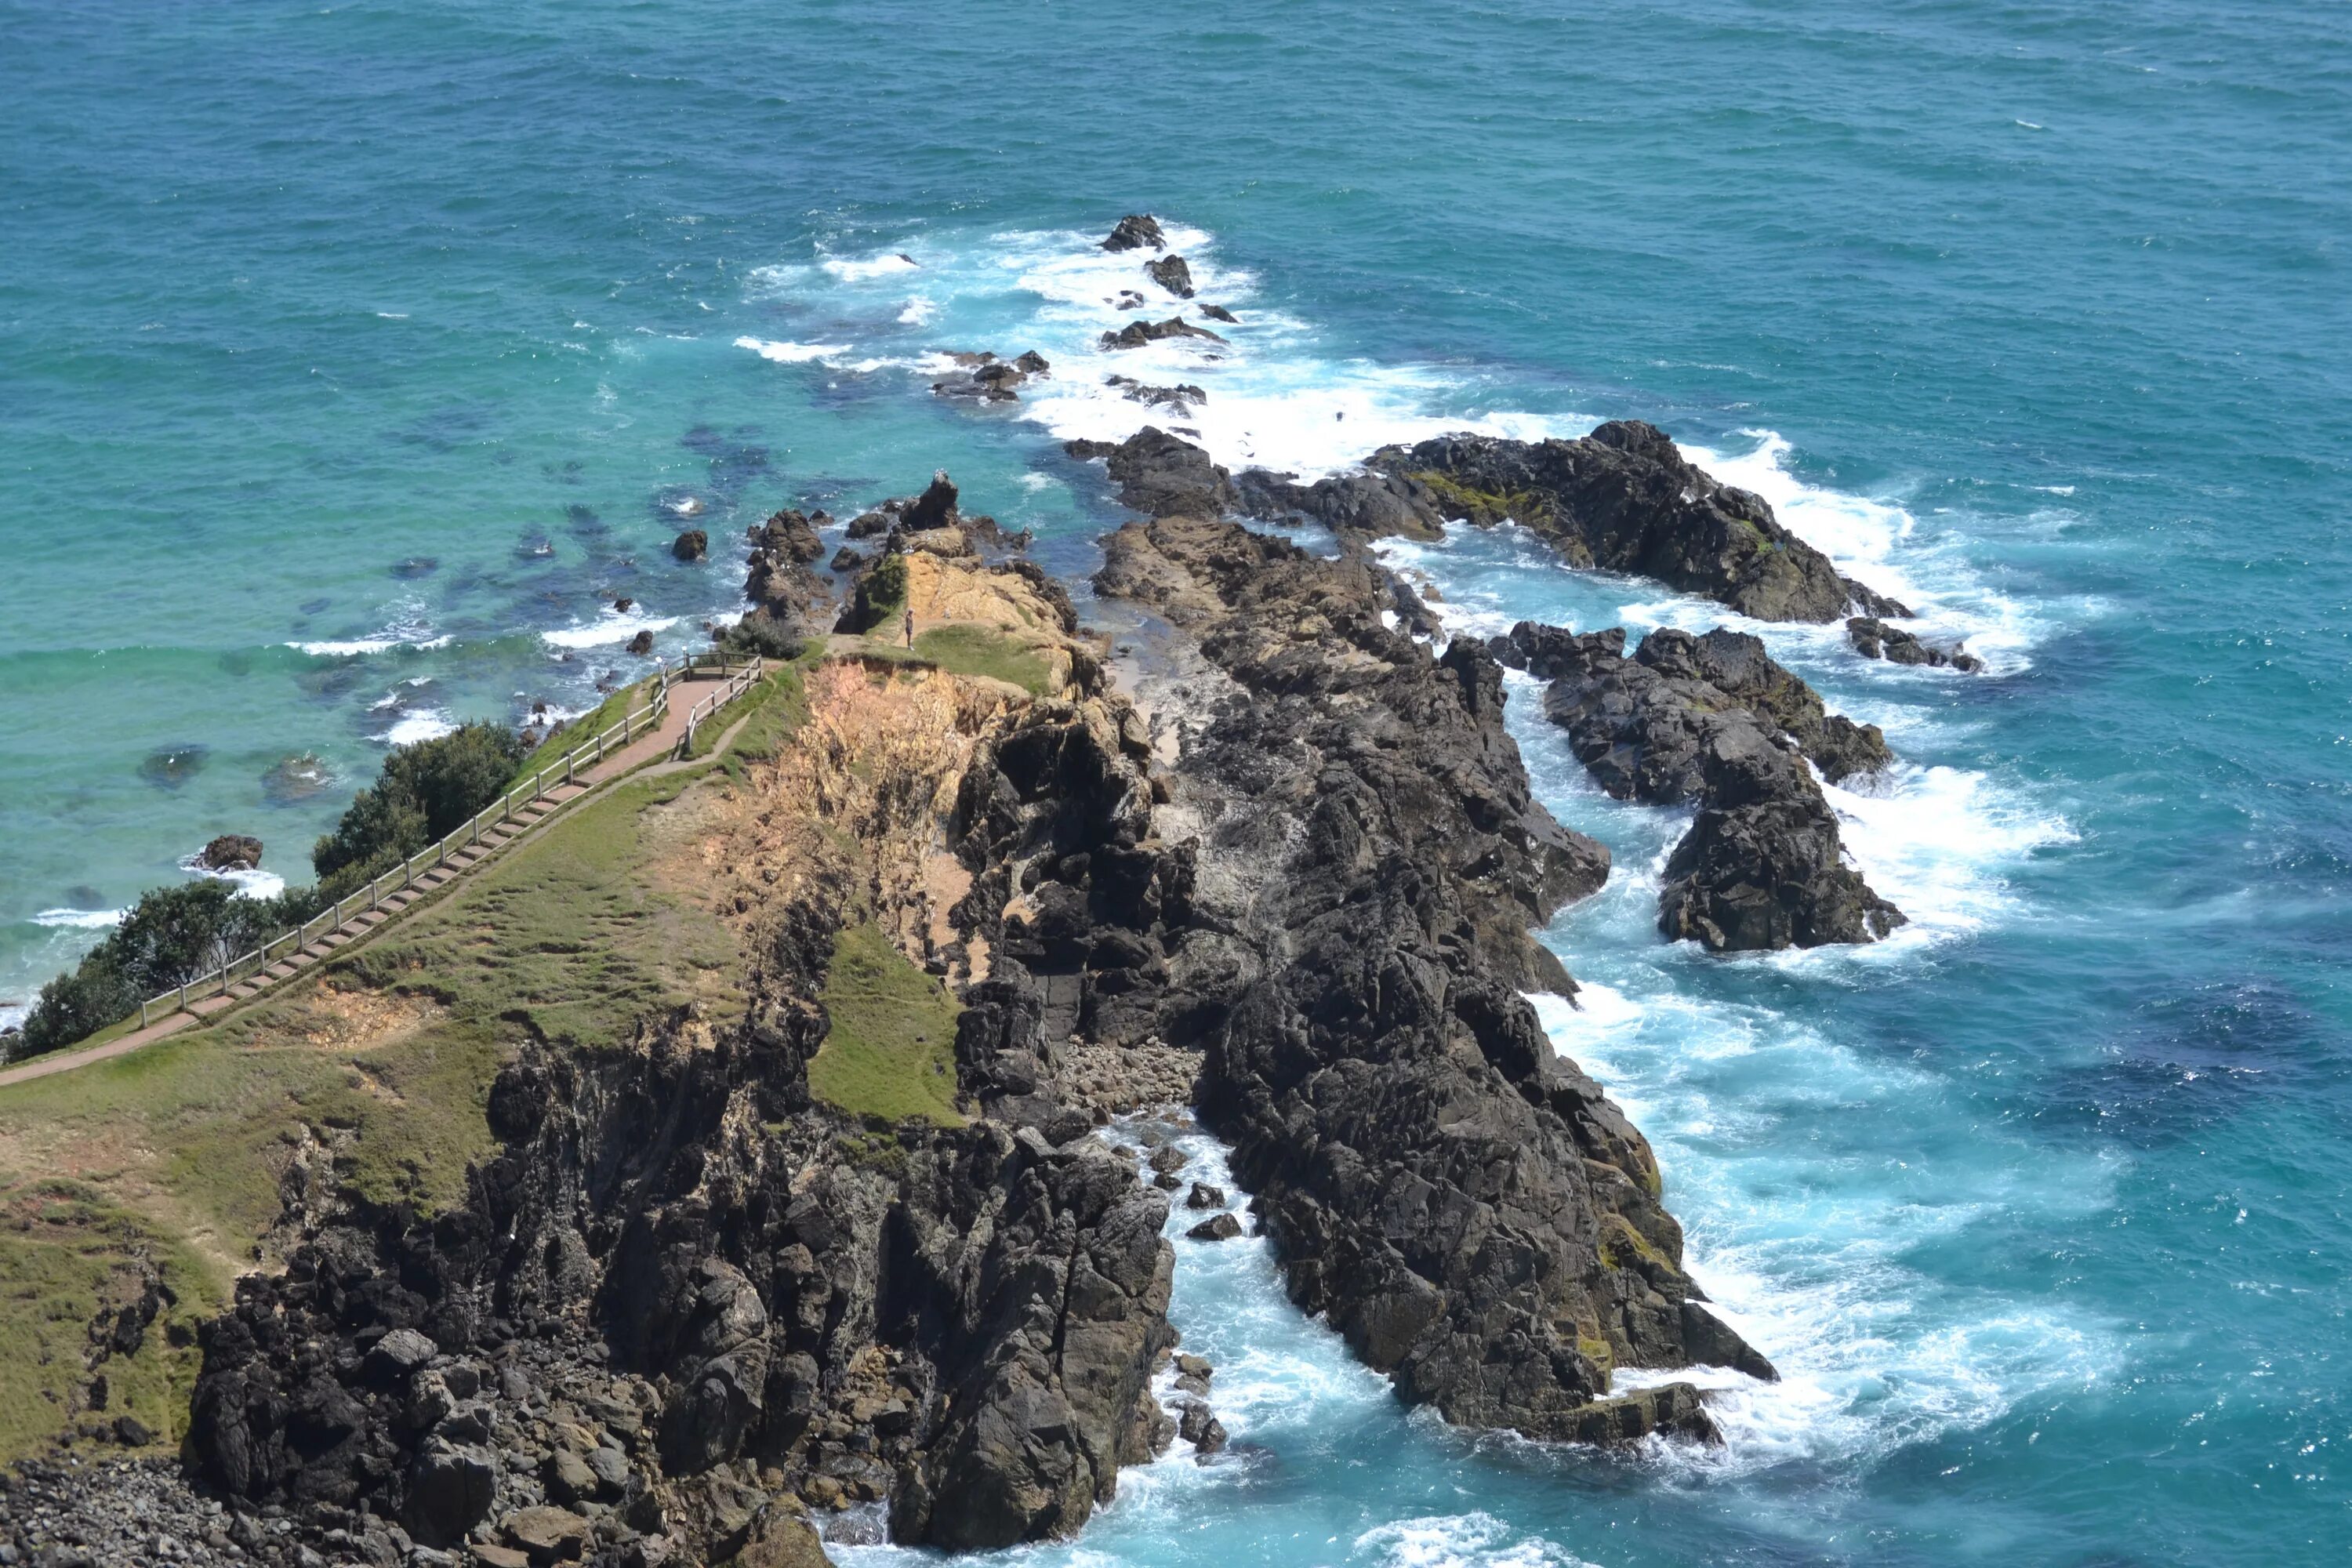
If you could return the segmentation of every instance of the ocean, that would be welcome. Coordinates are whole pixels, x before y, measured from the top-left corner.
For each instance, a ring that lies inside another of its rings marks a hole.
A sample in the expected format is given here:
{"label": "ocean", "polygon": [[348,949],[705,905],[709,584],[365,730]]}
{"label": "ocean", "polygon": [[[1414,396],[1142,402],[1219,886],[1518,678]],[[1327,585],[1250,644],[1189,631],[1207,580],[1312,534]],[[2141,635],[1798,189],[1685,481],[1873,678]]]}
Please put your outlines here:
{"label": "ocean", "polygon": [[[1285,1300],[1263,1242],[1177,1243],[1176,1321],[1218,1368],[1215,1403],[1243,1457],[1142,1468],[1077,1541],[1003,1554],[1025,1565],[2211,1564],[2341,1562],[2352,1542],[2352,1358],[2344,1293],[2352,1245],[2352,13],[2336,5],[1927,1],[1435,7],[863,4],[172,5],[0,4],[0,996],[16,1006],[216,832],[253,833],[286,879],[390,745],[469,719],[586,709],[640,629],[672,657],[740,607],[741,530],[782,504],[849,510],[920,488],[936,468],[1074,580],[1119,511],[1060,442],[1173,422],[1100,384],[1105,371],[1204,389],[1186,424],[1221,459],[1315,474],[1440,429],[1575,435],[1611,416],[1652,419],[1839,562],[1988,660],[1980,677],[1859,660],[1832,628],[1748,626],[1843,712],[1884,726],[1902,764],[1836,802],[1855,858],[1912,922],[1876,947],[1714,960],[1655,934],[1655,878],[1685,819],[1601,795],[1517,683],[1510,717],[1541,798],[1616,854],[1611,885],[1545,933],[1586,989],[1544,1020],[1654,1141],[1698,1279],[1786,1375],[1774,1386],[1712,1373],[1726,1445],[1602,1456],[1453,1431],[1411,1412]],[[1433,584],[1453,628],[1740,624],[1651,582],[1570,572],[1510,529],[1385,551]],[[1097,355],[1123,289],[1179,308],[1097,240],[1127,211],[1160,214],[1231,339]],[[1036,349],[1055,367],[1013,405],[934,398],[943,351]],[[671,558],[681,528],[709,531],[709,563]],[[893,1547],[839,1543],[845,1564],[907,1562]]]}

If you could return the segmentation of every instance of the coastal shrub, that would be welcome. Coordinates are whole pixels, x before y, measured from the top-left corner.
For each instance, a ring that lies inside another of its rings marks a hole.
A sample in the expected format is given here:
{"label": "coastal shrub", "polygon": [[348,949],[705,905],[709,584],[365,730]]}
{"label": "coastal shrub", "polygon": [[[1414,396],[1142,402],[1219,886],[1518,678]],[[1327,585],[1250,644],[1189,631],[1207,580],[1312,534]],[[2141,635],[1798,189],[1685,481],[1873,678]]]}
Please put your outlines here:
{"label": "coastal shrub", "polygon": [[754,610],[720,633],[719,640],[721,649],[738,657],[757,657],[777,660],[789,660],[798,658],[803,649],[803,640],[764,610]]}
{"label": "coastal shrub", "polygon": [[519,736],[499,725],[473,721],[446,735],[395,749],[384,761],[377,784],[359,793],[333,832],[320,837],[311,858],[324,891],[346,890],[447,835],[496,799],[512,779],[527,750]]}
{"label": "coastal shrub", "polygon": [[69,1045],[123,1018],[143,1000],[205,974],[314,916],[325,904],[312,889],[296,889],[272,898],[246,898],[228,881],[207,878],[152,890],[142,897],[117,927],[68,973],[60,974],[46,985],[25,1024],[16,1056],[37,1054]]}
{"label": "coastal shrub", "polygon": [[209,877],[148,891],[77,967],[45,984],[10,1054],[28,1057],[72,1044],[121,1021],[145,999],[186,984],[303,923],[390,865],[446,835],[494,800],[513,778],[526,749],[520,737],[495,724],[477,722],[445,736],[396,749],[385,761],[376,784],[359,793],[333,832],[320,839],[312,857],[320,882],[268,898],[245,897],[233,883]]}
{"label": "coastal shrub", "polygon": [[908,584],[904,555],[887,551],[857,583],[854,602],[845,616],[843,629],[859,632],[872,632],[905,604]]}
{"label": "coastal shrub", "polygon": [[60,973],[43,986],[36,1003],[23,1023],[22,1033],[10,1054],[12,1058],[41,1054],[72,1043],[119,1020],[136,1007],[141,999],[128,977],[104,956],[103,947],[86,955],[76,971]]}

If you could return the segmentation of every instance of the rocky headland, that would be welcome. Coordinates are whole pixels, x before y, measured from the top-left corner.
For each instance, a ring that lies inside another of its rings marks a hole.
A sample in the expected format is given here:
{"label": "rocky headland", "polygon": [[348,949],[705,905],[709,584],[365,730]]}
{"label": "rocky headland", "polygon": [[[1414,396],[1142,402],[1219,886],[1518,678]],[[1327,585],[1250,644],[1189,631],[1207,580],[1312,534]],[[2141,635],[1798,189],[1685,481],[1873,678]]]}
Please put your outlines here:
{"label": "rocky headland", "polygon": [[[1622,421],[1574,442],[1443,437],[1322,479],[1225,468],[1165,428],[1068,450],[1096,459],[1136,520],[1105,536],[1094,599],[1129,644],[1122,655],[946,476],[846,521],[785,509],[750,531],[744,623],[719,635],[790,666],[752,726],[767,738],[647,795],[669,848],[660,876],[727,933],[733,979],[698,999],[607,1018],[601,1046],[534,1026],[511,1033],[479,1089],[480,1146],[446,1202],[392,1196],[345,1179],[331,1135],[286,1164],[271,1257],[204,1326],[180,1471],[147,1461],[89,1467],[79,1489],[32,1470],[0,1525],[12,1552],[168,1536],[175,1561],[300,1564],[816,1564],[844,1512],[896,1541],[962,1552],[1071,1535],[1118,1489],[1121,1469],[1187,1444],[1202,1463],[1228,1462],[1207,1363],[1176,1353],[1171,1235],[1269,1237],[1287,1290],[1411,1402],[1461,1425],[1591,1445],[1718,1436],[1689,1367],[1777,1373],[1706,1304],[1648,1143],[1594,1079],[1553,1051],[1527,994],[1578,987],[1532,931],[1608,879],[1609,854],[1543,808],[1504,721],[1507,668],[1543,682],[1542,710],[1610,794],[1696,811],[1660,893],[1660,928],[1718,952],[1879,939],[1904,919],[1850,867],[1823,788],[1893,760],[1878,730],[1849,721],[1740,632],[1577,633],[1525,622],[1496,639],[1455,636],[1371,544],[1512,521],[1575,565],[1645,574],[1756,619],[1850,623],[1857,649],[1919,663],[1901,605],[1841,575],[1754,496],[1706,476],[1653,426]],[[328,976],[388,1006],[441,1005],[442,978],[360,949]],[[1191,270],[1139,214],[1110,237],[1165,294],[1191,297]],[[999,403],[1046,364],[972,353],[935,390]],[[1246,1206],[1190,1175],[1173,1132],[1195,1125],[1226,1142]],[[1181,416],[1208,394],[1113,377],[1129,397]],[[1105,353],[1202,330],[1177,317],[1105,334]],[[1326,525],[1337,552],[1316,554],[1251,521]]]}

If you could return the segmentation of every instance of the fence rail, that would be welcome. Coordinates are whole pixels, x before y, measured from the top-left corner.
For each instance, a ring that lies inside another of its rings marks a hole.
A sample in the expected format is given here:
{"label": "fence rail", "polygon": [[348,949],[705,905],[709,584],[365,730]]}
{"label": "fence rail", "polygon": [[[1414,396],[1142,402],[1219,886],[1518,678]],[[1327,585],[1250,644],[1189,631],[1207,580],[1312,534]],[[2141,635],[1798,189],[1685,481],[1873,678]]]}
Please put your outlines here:
{"label": "fence rail", "polygon": [[613,752],[660,726],[669,711],[671,687],[706,671],[727,681],[721,691],[690,709],[680,755],[689,749],[695,724],[748,689],[762,671],[764,661],[755,657],[746,662],[723,653],[688,654],[678,665],[663,664],[653,679],[653,694],[646,708],[626,713],[621,721],[572,749],[438,841],[359,889],[307,922],[207,973],[141,1003],[138,1013],[140,1027],[189,1008],[193,1003],[225,994],[243,980],[264,971],[283,957],[300,952],[362,914],[382,908],[386,898],[414,885],[418,877],[447,865],[452,856],[480,846],[483,833],[512,821],[518,809],[542,798],[552,778],[560,785],[573,784],[578,769],[595,766]]}
{"label": "fence rail", "polygon": [[744,668],[729,678],[719,691],[705,698],[689,709],[676,754],[679,760],[690,759],[697,729],[701,722],[716,714],[749,689],[765,672],[765,660],[755,656]]}

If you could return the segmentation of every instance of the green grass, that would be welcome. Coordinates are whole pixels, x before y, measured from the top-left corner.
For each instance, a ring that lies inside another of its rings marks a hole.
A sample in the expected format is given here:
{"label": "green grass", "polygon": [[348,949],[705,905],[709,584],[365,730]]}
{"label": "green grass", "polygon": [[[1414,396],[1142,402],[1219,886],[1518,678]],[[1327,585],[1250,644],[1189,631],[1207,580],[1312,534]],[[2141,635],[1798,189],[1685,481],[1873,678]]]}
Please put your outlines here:
{"label": "green grass", "polygon": [[632,709],[650,702],[650,695],[642,683],[621,689],[608,696],[594,710],[567,723],[546,739],[522,762],[513,778],[519,783],[541,769],[556,765],[572,749],[589,742],[604,731],[620,723]]}
{"label": "green grass", "polygon": [[751,721],[727,748],[729,757],[772,758],[779,742],[806,717],[807,705],[803,678],[813,658],[806,652],[790,664],[772,665],[760,679],[698,727],[692,754],[697,759],[712,755],[733,724],[747,718]]}
{"label": "green grass", "polygon": [[[224,1305],[216,1282],[194,1258],[142,1220],[81,1184],[44,1178],[0,1188],[0,1456],[35,1451],[61,1429],[110,1425],[118,1415],[133,1415],[156,1434],[156,1451],[174,1450],[185,1428],[188,1400],[202,1360],[194,1340],[194,1325]],[[152,1265],[178,1300],[158,1314],[134,1354],[110,1353],[98,1368],[89,1368],[89,1325],[101,1309],[112,1310],[140,1298],[146,1280],[142,1259]],[[93,1370],[107,1379],[109,1399],[100,1412],[85,1408]]]}
{"label": "green grass", "polygon": [[960,1007],[941,983],[920,971],[894,947],[877,926],[869,921],[845,928],[837,940],[822,999],[829,1019],[829,1031],[807,1068],[812,1093],[847,1113],[894,1122],[918,1116],[942,1126],[961,1126],[965,1119],[953,1105],[956,1088],[953,1044]]}
{"label": "green grass", "polygon": [[742,966],[733,934],[714,914],[653,883],[646,863],[659,836],[657,819],[690,782],[689,774],[627,781],[584,804],[476,876],[459,895],[407,921],[333,967],[374,986],[429,994],[476,1027],[508,1026],[545,1039],[604,1050],[632,1038],[639,1019],[699,1000],[729,1009],[741,1005]]}
{"label": "green grass", "polygon": [[917,635],[913,652],[952,673],[994,679],[1021,688],[1034,696],[1044,696],[1051,677],[1051,666],[1034,648],[1016,641],[994,628],[974,624],[958,624],[935,627]]}
{"label": "green grass", "polygon": [[[742,1006],[744,968],[733,932],[705,903],[698,852],[709,797],[689,788],[709,767],[624,781],[575,806],[356,950],[227,1016],[119,1058],[0,1089],[0,1462],[36,1451],[89,1419],[70,1407],[87,1381],[80,1352],[100,1294],[119,1287],[136,1254],[163,1267],[189,1323],[217,1311],[236,1274],[260,1259],[283,1211],[279,1184],[294,1150],[315,1141],[333,1152],[333,1179],[362,1200],[433,1214],[464,1200],[468,1167],[497,1152],[484,1115],[490,1082],[521,1042],[535,1036],[597,1049],[625,1046],[642,1021],[698,1001],[723,1016]],[[133,1364],[110,1365],[110,1420],[125,1408],[176,1443],[196,1352],[170,1344],[161,1322]],[[771,747],[802,702],[797,672],[784,669],[751,717]]]}

